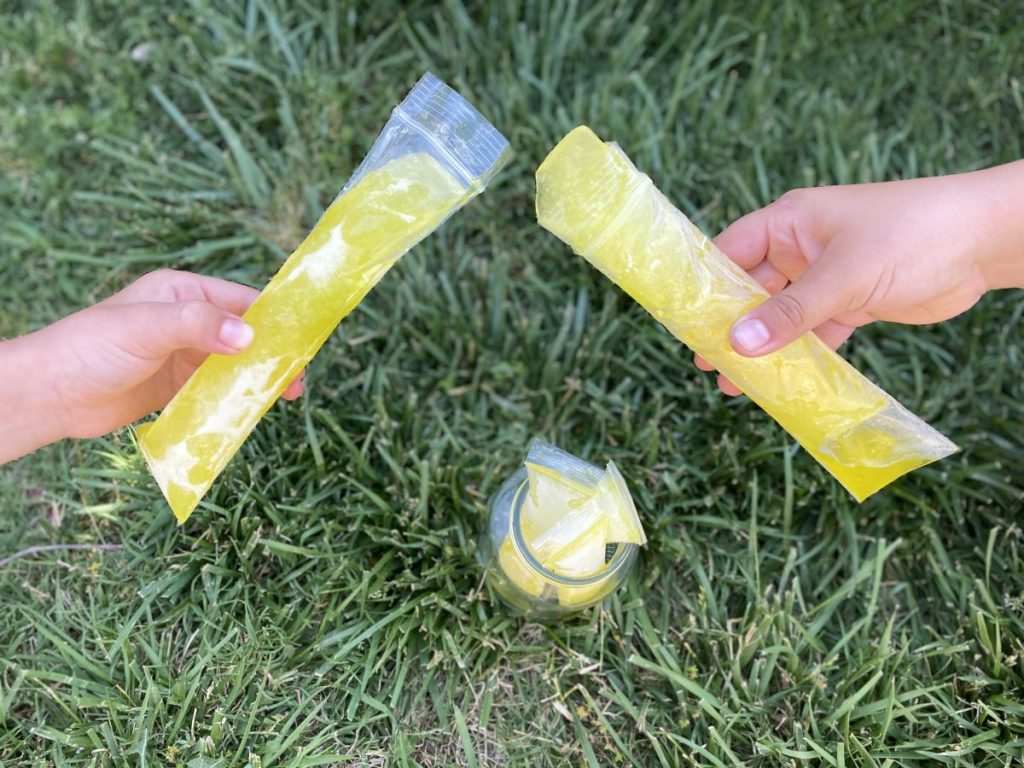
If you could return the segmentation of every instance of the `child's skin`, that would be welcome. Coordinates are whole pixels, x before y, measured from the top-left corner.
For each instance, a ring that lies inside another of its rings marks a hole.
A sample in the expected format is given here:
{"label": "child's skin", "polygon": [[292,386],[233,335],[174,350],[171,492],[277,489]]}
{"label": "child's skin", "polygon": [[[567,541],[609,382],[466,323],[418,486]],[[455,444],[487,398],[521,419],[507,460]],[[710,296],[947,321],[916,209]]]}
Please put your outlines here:
{"label": "child's skin", "polygon": [[[774,295],[734,325],[731,336],[734,349],[747,356],[766,355],[812,330],[835,349],[858,327],[877,320],[919,324],[941,321],[969,309],[987,290],[1024,286],[1024,160],[991,169],[952,176],[872,184],[794,190],[768,206],[739,219],[716,239],[716,244]],[[232,354],[249,346],[254,331],[239,318],[259,293],[252,288],[188,273],[163,270],[146,275],[112,297],[31,334],[0,343],[0,464],[66,437],[94,437],[110,432],[163,407],[209,353]],[[301,378],[290,385],[282,397],[292,400],[303,392]],[[719,385],[726,394],[740,394],[732,383],[719,376]],[[699,356],[695,363],[704,370],[712,370]]]}
{"label": "child's skin", "polygon": [[[948,319],[972,307],[987,290],[1024,286],[1024,160],[1001,166],[958,175],[893,182],[793,190],[775,202],[736,221],[716,238],[716,245],[775,295],[734,324],[730,337],[736,352],[756,357],[774,351],[813,329],[832,349],[841,345],[857,327],[879,320],[922,325]],[[727,395],[741,394],[732,382],[719,375],[718,384]],[[703,370],[713,370],[699,355],[694,361]]]}
{"label": "child's skin", "polygon": [[[259,294],[255,289],[226,281],[179,271],[161,270],[146,275],[104,301],[80,311],[34,333],[0,343],[0,403],[4,409],[0,422],[0,464],[66,437],[84,438],[103,435],[163,407],[209,353],[231,354],[244,350],[252,342],[253,330],[239,318]],[[302,395],[302,377],[292,382],[281,396],[290,400]]]}

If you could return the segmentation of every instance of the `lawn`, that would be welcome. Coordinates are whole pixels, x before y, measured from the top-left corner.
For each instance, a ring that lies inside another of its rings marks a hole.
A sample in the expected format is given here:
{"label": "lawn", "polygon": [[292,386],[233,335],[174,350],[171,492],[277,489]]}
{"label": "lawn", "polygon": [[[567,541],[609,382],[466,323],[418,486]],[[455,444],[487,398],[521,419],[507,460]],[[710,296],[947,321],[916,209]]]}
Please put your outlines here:
{"label": "lawn", "polygon": [[[340,188],[403,93],[429,68],[465,94],[509,137],[517,156],[485,193],[404,258],[330,340],[309,371],[305,398],[274,407],[186,526],[177,527],[126,430],[96,440],[61,443],[0,469],[0,560],[31,546],[64,545],[0,564],[0,761],[3,765],[274,766],[1019,766],[1024,752],[1024,349],[1021,293],[992,294],[965,316],[936,327],[876,326],[859,332],[843,353],[876,382],[963,447],[958,455],[915,473],[859,506],[750,401],[725,399],[680,345],[629,299],[534,222],[532,172],[561,135],[581,122],[619,143],[680,208],[711,232],[793,187],[966,171],[1024,156],[1024,19],[1016,2],[894,0],[884,4],[725,1],[450,3],[13,1],[0,22],[0,338],[27,332],[104,296],[146,271],[169,265],[262,286]],[[651,542],[626,586],[603,606],[551,627],[511,617],[483,584],[475,544],[488,497],[516,466],[534,435],[597,461],[614,459],[630,482]]]}

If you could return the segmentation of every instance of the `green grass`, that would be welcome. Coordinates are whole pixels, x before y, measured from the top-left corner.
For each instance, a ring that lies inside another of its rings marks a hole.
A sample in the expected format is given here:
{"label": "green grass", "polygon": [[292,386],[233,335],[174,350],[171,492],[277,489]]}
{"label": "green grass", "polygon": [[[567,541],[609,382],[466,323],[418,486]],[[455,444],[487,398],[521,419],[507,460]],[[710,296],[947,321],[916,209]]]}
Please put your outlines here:
{"label": "green grass", "polygon": [[[371,766],[832,766],[1019,765],[1024,749],[1024,388],[1020,293],[993,294],[963,318],[932,328],[875,327],[858,333],[845,355],[964,450],[858,506],[750,402],[724,400],[657,323],[534,223],[532,171],[559,136],[580,122],[617,141],[680,207],[711,231],[794,186],[955,172],[1024,156],[1024,24],[1015,3],[900,0],[884,4],[711,2],[333,3],[22,2],[6,5],[0,37],[0,337],[35,329],[159,266],[176,266],[262,286],[345,180],[404,91],[429,67],[462,91],[511,139],[518,157],[488,191],[405,258],[337,332],[311,367],[303,400],[274,408],[186,526],[177,528],[125,431],[98,440],[59,444],[0,470],[0,558],[38,544],[120,545],[118,550],[46,550],[0,566],[0,762],[6,765]],[[554,627],[509,617],[484,586],[473,552],[486,501],[537,434],[594,460],[614,459],[630,481],[651,540],[632,579],[606,606]],[[146,42],[149,59],[135,62],[129,51]]]}

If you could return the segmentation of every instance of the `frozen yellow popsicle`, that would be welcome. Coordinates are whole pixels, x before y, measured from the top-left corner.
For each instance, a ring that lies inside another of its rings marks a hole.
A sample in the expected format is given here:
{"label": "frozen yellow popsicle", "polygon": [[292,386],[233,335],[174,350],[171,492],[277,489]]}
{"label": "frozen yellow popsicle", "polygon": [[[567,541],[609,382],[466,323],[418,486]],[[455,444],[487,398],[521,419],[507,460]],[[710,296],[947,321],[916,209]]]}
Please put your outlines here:
{"label": "frozen yellow popsicle", "polygon": [[238,356],[211,355],[154,423],[138,427],[139,443],[153,473],[179,521],[185,520],[261,417],[298,373],[306,366],[341,319],[350,312],[403,253],[438,225],[450,211],[468,199],[469,191],[427,154],[411,154],[393,161],[366,176],[328,208],[321,219],[243,317],[257,331],[252,345]]}
{"label": "frozen yellow popsicle", "polygon": [[955,452],[956,446],[877,387],[811,333],[782,349],[761,358],[746,358],[733,351],[728,336],[733,322],[768,297],[763,288],[729,259],[640,173],[616,144],[602,142],[588,127],[575,128],[554,148],[537,171],[537,214],[540,224],[560,238],[622,288],[679,339],[724,374],[776,420],[859,501],[906,473]]}
{"label": "frozen yellow popsicle", "polygon": [[[507,142],[450,88],[428,74],[397,110],[371,154],[350,183],[243,316],[256,332],[251,347],[236,356],[211,355],[199,368],[154,422],[137,428],[138,442],[151,470],[179,522],[185,520],[267,410],[311,359],[339,323],[403,254],[481,190],[488,179],[507,158]],[[465,129],[446,136],[445,131],[458,127]],[[483,150],[466,143],[474,141],[484,144]]]}

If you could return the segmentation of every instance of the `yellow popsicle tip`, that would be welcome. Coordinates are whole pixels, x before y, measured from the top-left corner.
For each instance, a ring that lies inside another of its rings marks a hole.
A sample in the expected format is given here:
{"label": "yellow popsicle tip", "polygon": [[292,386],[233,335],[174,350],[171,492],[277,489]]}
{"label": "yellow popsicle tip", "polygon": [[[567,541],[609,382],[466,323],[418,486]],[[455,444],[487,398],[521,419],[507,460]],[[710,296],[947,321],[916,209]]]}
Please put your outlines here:
{"label": "yellow popsicle tip", "polygon": [[624,207],[638,186],[644,184],[645,177],[638,173],[626,155],[613,143],[605,143],[587,126],[579,126],[566,135],[551,151],[537,170],[536,216],[540,224],[579,252],[584,252],[604,236],[604,225],[610,224]]}
{"label": "yellow popsicle tip", "polygon": [[152,453],[147,441],[147,436],[155,422],[148,422],[134,427],[135,440],[150,472],[157,481],[158,486],[163,494],[180,527],[188,519],[200,500],[199,495],[180,488],[171,483],[166,476],[164,464],[156,459]]}
{"label": "yellow popsicle tip", "polygon": [[588,126],[579,126],[571,131],[552,149],[536,171],[536,216],[541,225],[563,240],[569,239],[561,233],[564,227],[571,226],[574,218],[585,214],[573,204],[581,198],[578,169],[586,166],[605,151],[604,143]]}
{"label": "yellow popsicle tip", "polygon": [[538,178],[553,168],[557,170],[559,166],[566,166],[575,160],[578,153],[588,151],[602,151],[604,143],[591,128],[585,125],[580,125],[573,129],[562,138],[549,153],[538,168],[536,174]]}

